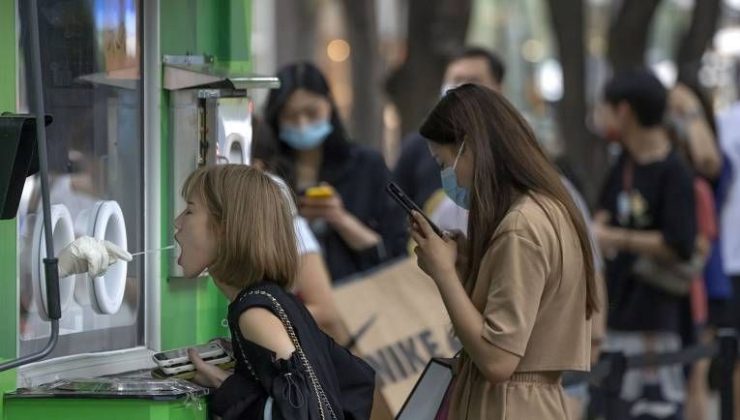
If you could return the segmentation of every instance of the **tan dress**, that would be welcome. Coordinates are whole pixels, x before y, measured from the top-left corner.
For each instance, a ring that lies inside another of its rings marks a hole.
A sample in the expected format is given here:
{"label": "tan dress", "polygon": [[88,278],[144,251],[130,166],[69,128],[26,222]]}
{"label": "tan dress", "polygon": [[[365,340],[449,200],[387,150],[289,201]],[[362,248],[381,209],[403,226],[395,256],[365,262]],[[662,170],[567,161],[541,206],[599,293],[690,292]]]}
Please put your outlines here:
{"label": "tan dress", "polygon": [[580,243],[567,213],[552,201],[540,195],[533,196],[547,209],[548,213],[528,194],[518,201],[503,219],[485,256],[471,298],[485,319],[481,335],[488,342],[522,358],[514,374],[507,382],[494,385],[487,381],[471,360],[463,354],[451,400],[450,419],[465,419],[556,420],[568,418],[560,380],[561,370],[589,370],[591,324],[585,318],[586,291]]}

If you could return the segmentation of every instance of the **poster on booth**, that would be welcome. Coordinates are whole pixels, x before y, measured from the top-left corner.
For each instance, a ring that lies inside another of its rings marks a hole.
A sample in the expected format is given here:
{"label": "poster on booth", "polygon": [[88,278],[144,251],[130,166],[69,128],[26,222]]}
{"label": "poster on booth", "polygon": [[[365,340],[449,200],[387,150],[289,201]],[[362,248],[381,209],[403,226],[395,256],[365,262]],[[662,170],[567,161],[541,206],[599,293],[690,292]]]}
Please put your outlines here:
{"label": "poster on booth", "polygon": [[433,357],[452,357],[460,347],[459,341],[451,335],[451,322],[433,280],[418,268],[414,258],[408,258],[371,274],[336,288],[334,295],[339,312],[352,337],[357,337],[354,348],[376,371],[382,394],[394,416],[398,413],[429,360]]}

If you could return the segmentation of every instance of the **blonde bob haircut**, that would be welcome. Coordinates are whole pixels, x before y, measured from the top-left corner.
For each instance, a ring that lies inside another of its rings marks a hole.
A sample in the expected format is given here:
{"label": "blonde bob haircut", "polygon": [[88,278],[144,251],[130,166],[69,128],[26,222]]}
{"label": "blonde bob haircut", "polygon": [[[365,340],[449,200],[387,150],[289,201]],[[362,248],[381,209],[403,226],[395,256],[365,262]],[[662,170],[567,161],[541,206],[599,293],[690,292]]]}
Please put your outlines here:
{"label": "blonde bob haircut", "polygon": [[230,164],[204,167],[193,172],[185,181],[182,191],[183,198],[187,200],[198,198],[207,210],[210,227],[216,235],[217,253],[215,260],[209,267],[209,271],[218,281],[242,289],[262,280],[272,281],[287,289],[291,288],[297,274],[298,266],[297,245],[289,203],[277,183],[260,170],[248,166]]}

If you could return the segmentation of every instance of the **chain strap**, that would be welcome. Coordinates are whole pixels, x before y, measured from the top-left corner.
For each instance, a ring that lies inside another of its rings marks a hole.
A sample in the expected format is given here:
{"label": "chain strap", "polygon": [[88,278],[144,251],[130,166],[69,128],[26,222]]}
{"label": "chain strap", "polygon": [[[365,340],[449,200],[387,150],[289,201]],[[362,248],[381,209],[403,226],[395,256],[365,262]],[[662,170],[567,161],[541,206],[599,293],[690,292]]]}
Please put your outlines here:
{"label": "chain strap", "polygon": [[[324,410],[324,405],[328,408],[330,419],[336,420],[337,417],[327,397],[313,368],[304,352],[291,323],[287,315],[282,306],[273,295],[268,292],[261,290],[256,290],[242,296],[241,300],[248,295],[262,295],[270,300],[286,330],[298,354],[300,360],[309,378],[318,402],[321,419],[326,420],[326,414]],[[255,379],[257,378],[256,373],[248,361],[238,338],[237,342],[248,369]],[[234,333],[232,328],[232,335]]]}
{"label": "chain strap", "polygon": [[234,329],[229,322],[229,327],[231,331],[232,337],[236,338],[237,345],[239,349],[247,369],[255,381],[259,382],[259,380],[254,369],[250,363],[248,359],[241,343],[241,336]]}

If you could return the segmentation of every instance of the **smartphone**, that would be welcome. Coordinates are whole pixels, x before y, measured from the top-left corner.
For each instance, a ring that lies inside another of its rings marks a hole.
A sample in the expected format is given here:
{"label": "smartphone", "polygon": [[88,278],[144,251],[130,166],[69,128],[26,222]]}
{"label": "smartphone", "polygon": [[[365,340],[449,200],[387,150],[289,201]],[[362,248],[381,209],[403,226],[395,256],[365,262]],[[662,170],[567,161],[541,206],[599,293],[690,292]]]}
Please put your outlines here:
{"label": "smartphone", "polygon": [[[175,375],[181,373],[195,370],[195,366],[189,362],[166,367],[161,367],[162,372],[168,375]],[[221,365],[228,362],[232,360],[230,356],[224,354],[221,355],[203,359],[207,363],[215,365]]]}
{"label": "smartphone", "polygon": [[[192,380],[196,374],[196,370],[190,370],[172,374],[165,373],[162,368],[157,368],[151,371],[152,377],[158,379],[168,379],[175,378],[187,380]],[[233,370],[235,366],[235,362],[232,358],[228,362],[215,365],[224,370]]]}
{"label": "smartphone", "polygon": [[[185,363],[189,363],[188,348],[181,348],[153,354],[153,359],[156,364],[161,367],[169,367]],[[210,343],[193,347],[202,359],[205,359],[220,355],[226,352],[218,342],[210,342]]]}
{"label": "smartphone", "polygon": [[[172,374],[168,374],[163,371],[163,368],[156,368],[151,371],[152,377],[158,379],[178,378],[179,379],[192,380],[196,374],[196,370],[190,370],[178,373]],[[223,370],[233,370],[236,364],[234,359],[230,359],[229,361],[224,363],[218,364],[216,366]]]}
{"label": "smartphone", "polygon": [[334,194],[333,188],[325,185],[320,185],[322,186],[318,186],[310,187],[304,191],[305,196],[311,198],[331,198]]}
{"label": "smartphone", "polygon": [[424,217],[434,231],[439,237],[443,237],[444,232],[426,216],[419,206],[408,197],[398,185],[393,182],[389,182],[386,187],[386,190],[407,212],[411,217],[412,211],[416,211]]}

